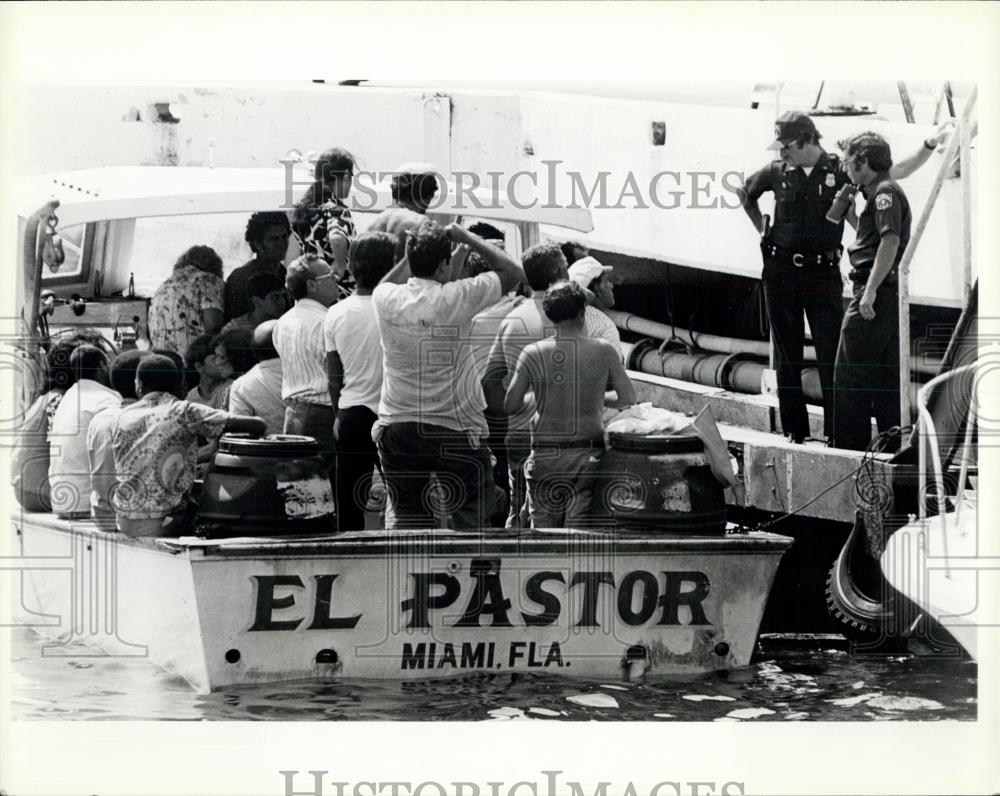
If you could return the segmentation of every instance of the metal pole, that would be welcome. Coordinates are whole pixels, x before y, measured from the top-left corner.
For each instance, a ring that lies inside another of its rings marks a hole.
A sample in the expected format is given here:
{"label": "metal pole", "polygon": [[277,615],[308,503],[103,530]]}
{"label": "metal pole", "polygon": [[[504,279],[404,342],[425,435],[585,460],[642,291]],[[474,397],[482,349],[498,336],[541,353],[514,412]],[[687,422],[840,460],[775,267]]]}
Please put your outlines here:
{"label": "metal pole", "polygon": [[971,138],[971,127],[968,120],[964,120],[957,132],[960,136],[960,169],[962,208],[962,257],[963,305],[968,302],[971,293],[972,275],[972,210],[970,144]]}
{"label": "metal pole", "polygon": [[[910,240],[899,265],[898,277],[899,287],[899,374],[900,396],[900,421],[903,426],[910,422],[910,362],[909,305],[909,269],[915,252],[923,233],[934,205],[958,151],[961,138],[961,134],[953,134],[946,151],[940,168],[928,196],[927,202],[912,232]],[[976,100],[977,90],[974,86],[959,124],[959,130],[967,124]]]}
{"label": "metal pole", "polygon": [[906,121],[912,125],[915,121],[914,111],[911,99],[904,81],[897,81],[897,85],[903,110],[905,115]]}

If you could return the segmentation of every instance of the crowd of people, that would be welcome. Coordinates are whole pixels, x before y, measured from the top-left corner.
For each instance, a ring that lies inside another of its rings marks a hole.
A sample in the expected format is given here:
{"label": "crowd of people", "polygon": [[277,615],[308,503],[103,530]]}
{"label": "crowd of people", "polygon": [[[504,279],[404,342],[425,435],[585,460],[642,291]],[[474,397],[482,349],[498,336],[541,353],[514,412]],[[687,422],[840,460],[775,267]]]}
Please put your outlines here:
{"label": "crowd of people", "polygon": [[[604,455],[603,410],[637,401],[623,366],[618,330],[605,312],[615,304],[610,271],[577,243],[538,242],[517,261],[506,252],[503,232],[488,224],[442,226],[425,215],[439,186],[425,163],[399,167],[392,181],[393,203],[360,236],[346,204],[356,164],[350,153],[335,147],[323,153],[291,220],[282,212],[254,213],[244,235],[254,257],[223,280],[221,258],[207,245],[185,251],[150,302],[148,350],[126,350],[111,362],[92,339],[64,340],[50,349],[50,385],[29,412],[26,427],[43,430],[49,443],[44,476],[38,462],[14,462],[23,505],[68,517],[113,517],[121,531],[133,536],[166,535],[186,526],[196,510],[191,486],[206,471],[221,433],[305,435],[317,440],[335,498],[337,530],[362,530],[372,482],[380,476],[388,493],[387,529],[429,528],[447,522],[452,528],[583,526],[608,519],[599,488]],[[908,243],[910,218],[906,197],[894,181],[926,161],[926,153],[894,168],[887,142],[871,132],[843,141],[844,161],[823,151],[810,117],[792,112],[779,119],[776,131],[780,159],[750,177],[743,189],[744,207],[762,234],[765,297],[774,337],[782,427],[795,443],[810,434],[801,387],[803,313],[810,319],[826,401],[827,436],[843,447],[865,447],[873,413],[880,427],[898,423],[895,270]],[[870,199],[861,216],[845,214],[859,232],[850,252],[856,291],[845,317],[840,300],[839,256],[843,221],[827,217],[835,195],[850,182]],[[766,191],[775,191],[778,204],[773,228],[763,221],[756,200]],[[284,266],[293,235],[302,254]]]}
{"label": "crowd of people", "polygon": [[[306,435],[316,440],[331,480],[338,530],[362,530],[372,484],[380,478],[388,493],[387,528],[431,528],[444,522],[459,530],[503,524],[519,528],[583,520],[603,452],[599,416],[607,398],[629,405],[636,398],[623,368],[617,330],[600,308],[614,305],[609,271],[579,246],[543,242],[526,251],[522,264],[506,253],[503,232],[489,224],[440,226],[425,215],[438,184],[422,163],[400,167],[392,183],[393,203],[359,236],[346,203],[355,160],[343,149],[330,149],[316,163],[315,179],[290,218],[280,211],[252,214],[244,234],[254,258],[223,278],[221,258],[207,245],[188,249],[150,300],[148,349],[125,350],[111,361],[97,340],[83,336],[61,341],[48,352],[52,383],[28,413],[48,443],[41,479],[18,484],[23,506],[70,519],[92,517],[111,520],[129,536],[165,536],[189,528],[197,508],[192,488],[209,466],[222,433]],[[545,485],[546,477],[566,478],[579,483],[572,501]],[[554,351],[536,346],[552,333],[561,340]],[[302,254],[284,265],[292,236]],[[547,356],[560,362],[548,376]],[[572,453],[552,458],[561,445]]]}

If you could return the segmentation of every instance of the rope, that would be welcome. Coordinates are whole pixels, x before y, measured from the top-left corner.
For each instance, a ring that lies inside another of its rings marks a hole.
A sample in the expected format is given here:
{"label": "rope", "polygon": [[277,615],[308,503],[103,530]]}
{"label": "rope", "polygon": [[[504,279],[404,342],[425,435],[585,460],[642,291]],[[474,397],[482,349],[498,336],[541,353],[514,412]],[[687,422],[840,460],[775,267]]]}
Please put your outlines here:
{"label": "rope", "polygon": [[[861,463],[859,466],[817,494],[801,506],[757,527],[757,531],[763,531],[788,518],[798,514],[848,479],[854,477],[865,468],[870,477],[874,475],[873,463],[875,454],[883,451],[892,436],[901,434],[912,427],[893,427],[884,432],[877,435],[867,447]],[[855,493],[861,498],[861,494],[856,481],[855,486]]]}

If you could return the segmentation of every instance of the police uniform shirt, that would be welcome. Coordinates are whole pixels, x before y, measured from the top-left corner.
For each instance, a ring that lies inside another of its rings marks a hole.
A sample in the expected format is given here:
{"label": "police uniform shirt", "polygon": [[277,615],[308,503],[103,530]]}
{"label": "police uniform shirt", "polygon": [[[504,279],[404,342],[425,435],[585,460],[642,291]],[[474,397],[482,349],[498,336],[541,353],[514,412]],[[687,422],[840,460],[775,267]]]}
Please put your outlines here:
{"label": "police uniform shirt", "polygon": [[772,191],[775,196],[775,211],[770,242],[793,253],[817,254],[839,249],[843,233],[843,222],[833,224],[825,219],[837,192],[847,181],[838,157],[823,151],[808,176],[801,167],[793,167],[783,161],[774,161],[750,176],[743,187],[748,200],[755,201],[765,192]]}
{"label": "police uniform shirt", "polygon": [[908,201],[900,186],[885,173],[879,175],[867,193],[870,197],[859,219],[856,240],[848,249],[850,260],[852,267],[868,269],[873,266],[880,241],[885,234],[894,233],[899,237],[899,244],[893,268],[901,261],[910,237],[911,213]]}

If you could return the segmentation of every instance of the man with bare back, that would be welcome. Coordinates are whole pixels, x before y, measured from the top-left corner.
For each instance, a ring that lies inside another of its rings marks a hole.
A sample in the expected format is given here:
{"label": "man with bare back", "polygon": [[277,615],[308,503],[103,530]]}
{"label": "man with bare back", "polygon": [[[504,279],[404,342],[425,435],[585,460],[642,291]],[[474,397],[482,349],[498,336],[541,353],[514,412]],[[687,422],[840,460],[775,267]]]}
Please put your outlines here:
{"label": "man with bare back", "polygon": [[535,394],[535,410],[531,423],[531,453],[524,467],[532,527],[583,527],[601,522],[594,495],[604,451],[604,434],[602,415],[605,404],[605,390],[609,382],[617,394],[617,405],[626,406],[636,403],[636,393],[622,365],[619,353],[607,340],[590,338],[587,333],[584,318],[587,297],[583,288],[571,281],[549,287],[542,304],[544,313],[556,328],[556,335],[529,345],[522,351],[504,401],[504,410],[511,415],[522,409],[529,388]]}
{"label": "man with bare back", "polygon": [[396,256],[397,261],[404,256],[407,232],[414,233],[427,219],[426,213],[439,188],[434,166],[427,163],[409,163],[399,166],[393,173],[390,187],[393,203],[376,217],[368,229],[369,232],[383,231],[393,234],[397,237]]}

